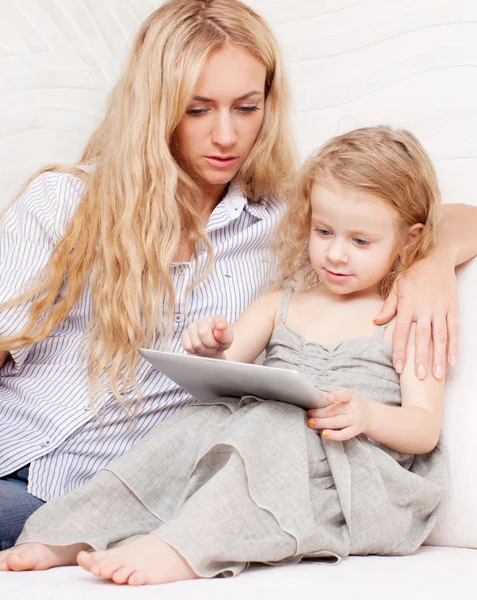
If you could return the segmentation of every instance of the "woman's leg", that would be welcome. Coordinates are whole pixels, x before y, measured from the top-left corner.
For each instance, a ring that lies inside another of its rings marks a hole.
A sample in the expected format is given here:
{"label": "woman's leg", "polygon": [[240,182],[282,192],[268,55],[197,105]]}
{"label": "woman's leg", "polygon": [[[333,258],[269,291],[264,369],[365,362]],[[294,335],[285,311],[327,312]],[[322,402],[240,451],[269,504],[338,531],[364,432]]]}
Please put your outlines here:
{"label": "woman's leg", "polygon": [[29,516],[44,504],[43,501],[27,492],[28,476],[28,466],[0,479],[0,550],[5,550],[13,546],[21,532],[25,522]]}

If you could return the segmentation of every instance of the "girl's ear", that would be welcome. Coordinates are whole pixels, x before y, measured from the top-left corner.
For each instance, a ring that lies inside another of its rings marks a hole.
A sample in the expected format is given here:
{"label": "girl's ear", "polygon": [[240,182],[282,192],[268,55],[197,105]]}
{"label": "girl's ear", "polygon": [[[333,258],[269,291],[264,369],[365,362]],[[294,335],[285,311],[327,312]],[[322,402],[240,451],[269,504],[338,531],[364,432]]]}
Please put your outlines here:
{"label": "girl's ear", "polygon": [[408,231],[406,240],[405,245],[406,247],[410,247],[415,245],[418,241],[421,235],[424,225],[419,223],[412,226]]}

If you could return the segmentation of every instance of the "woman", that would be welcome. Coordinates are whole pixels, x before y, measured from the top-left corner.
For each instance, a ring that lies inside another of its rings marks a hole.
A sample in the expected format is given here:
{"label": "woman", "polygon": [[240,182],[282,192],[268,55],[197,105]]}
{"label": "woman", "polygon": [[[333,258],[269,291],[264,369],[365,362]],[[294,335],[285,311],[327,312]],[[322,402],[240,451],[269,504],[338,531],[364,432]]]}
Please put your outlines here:
{"label": "woman", "polygon": [[[150,16],[139,32],[123,77],[112,92],[106,116],[91,138],[78,167],[54,166],[42,171],[8,211],[1,240],[0,300],[6,302],[0,315],[1,388],[0,477],[0,537],[3,550],[13,544],[26,518],[41,504],[86,482],[95,472],[128,449],[158,423],[190,401],[187,395],[136,357],[140,346],[180,348],[180,331],[203,314],[222,313],[231,321],[256,297],[274,272],[268,254],[272,232],[279,218],[285,183],[293,167],[293,152],[287,129],[288,95],[279,52],[270,30],[259,16],[237,0],[172,0]],[[444,372],[447,325],[450,333],[449,360],[456,361],[456,307],[454,267],[477,253],[472,233],[477,224],[477,210],[467,207],[447,207],[440,245],[431,257],[413,267],[384,307],[381,322],[395,314],[395,298],[400,297],[396,327],[394,365],[402,371],[410,322],[417,319],[416,365],[422,377],[431,333],[435,339],[434,374],[439,378]],[[433,313],[429,312],[428,295],[435,298]],[[459,240],[453,238],[454,226],[459,228]]]}

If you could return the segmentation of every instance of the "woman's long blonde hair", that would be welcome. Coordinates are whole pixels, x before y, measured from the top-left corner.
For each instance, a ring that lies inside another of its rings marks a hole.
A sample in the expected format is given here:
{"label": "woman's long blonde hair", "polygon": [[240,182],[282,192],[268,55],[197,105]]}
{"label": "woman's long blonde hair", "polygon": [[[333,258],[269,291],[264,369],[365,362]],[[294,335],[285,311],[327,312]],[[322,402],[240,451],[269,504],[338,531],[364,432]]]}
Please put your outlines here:
{"label": "woman's long blonde hair", "polygon": [[170,339],[175,294],[169,269],[184,236],[190,241],[195,257],[199,240],[205,242],[209,256],[208,269],[212,268],[212,248],[199,217],[201,192],[176,159],[173,148],[174,131],[189,105],[208,57],[228,43],[242,47],[266,66],[264,121],[254,146],[236,178],[244,194],[253,202],[270,195],[283,197],[284,183],[293,168],[294,159],[288,126],[289,94],[279,49],[268,26],[254,11],[238,0],[171,0],[159,8],[145,21],[136,37],[125,72],[111,93],[105,117],[91,137],[79,164],[94,167],[84,170],[76,166],[54,165],[42,169],[31,178],[22,191],[41,173],[51,171],[71,173],[82,178],[86,184],[84,195],[64,235],[55,248],[46,267],[27,291],[0,306],[0,310],[30,302],[29,320],[23,331],[13,336],[0,338],[0,349],[15,350],[44,339],[65,319],[87,286],[91,285],[93,307],[87,339],[89,344],[88,376],[91,384],[104,380],[122,405],[125,393],[135,390],[141,396],[135,373],[139,348],[153,344],[157,332],[166,340]]}
{"label": "woman's long blonde hair", "polygon": [[381,292],[384,298],[389,294],[395,281],[417,260],[427,255],[436,243],[440,194],[435,170],[429,157],[416,137],[408,131],[381,126],[358,129],[331,139],[308,158],[299,170],[287,196],[289,204],[287,212],[278,229],[274,247],[279,261],[280,271],[276,286],[283,287],[294,281],[305,288],[318,283],[318,277],[310,262],[308,248],[311,226],[311,191],[315,183],[334,181],[339,185],[364,191],[383,200],[396,211],[404,231],[419,222],[424,226],[417,242],[409,248],[402,248],[390,272],[381,284]]}

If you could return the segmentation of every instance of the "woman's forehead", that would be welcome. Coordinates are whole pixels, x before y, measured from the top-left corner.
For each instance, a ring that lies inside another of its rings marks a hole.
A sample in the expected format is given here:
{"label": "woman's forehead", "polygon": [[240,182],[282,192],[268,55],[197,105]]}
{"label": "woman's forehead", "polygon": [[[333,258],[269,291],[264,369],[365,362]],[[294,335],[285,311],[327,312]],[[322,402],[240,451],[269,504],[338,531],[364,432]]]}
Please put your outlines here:
{"label": "woman's forehead", "polygon": [[252,93],[263,94],[265,86],[266,67],[250,53],[239,47],[232,45],[228,45],[223,48],[211,54],[206,61],[202,75],[193,96],[207,99],[215,102],[234,101]]}

